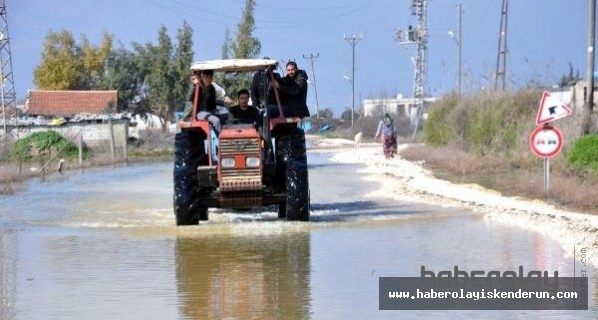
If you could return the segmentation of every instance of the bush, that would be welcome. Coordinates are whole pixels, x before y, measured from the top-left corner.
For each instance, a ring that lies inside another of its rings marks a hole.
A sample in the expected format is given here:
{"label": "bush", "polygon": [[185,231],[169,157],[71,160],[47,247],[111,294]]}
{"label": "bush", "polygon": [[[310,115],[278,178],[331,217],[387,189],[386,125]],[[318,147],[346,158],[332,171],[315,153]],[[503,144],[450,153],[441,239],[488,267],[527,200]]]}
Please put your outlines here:
{"label": "bush", "polygon": [[568,152],[567,157],[568,164],[574,168],[588,170],[598,174],[598,135],[595,134],[591,135],[587,135],[580,138],[575,141],[570,151]]}
{"label": "bush", "polygon": [[527,148],[525,140],[532,124],[540,93],[534,90],[524,90],[512,93],[481,92],[473,96],[460,99],[454,95],[446,96],[440,99],[431,106],[424,128],[424,136],[427,144],[435,146],[445,145],[449,143],[455,143],[463,147],[465,151],[471,150],[481,154],[507,154],[519,148]]}
{"label": "bush", "polygon": [[48,159],[60,152],[61,156],[65,158],[74,158],[78,156],[78,147],[73,143],[69,141],[54,131],[46,131],[34,133],[16,142],[10,153],[11,158],[20,162],[25,162],[35,160]]}
{"label": "bush", "polygon": [[455,107],[458,101],[456,96],[453,95],[442,99],[429,111],[423,130],[425,143],[435,146],[445,145],[454,138],[455,135],[447,120],[450,113]]}
{"label": "bush", "polygon": [[483,154],[487,153],[494,149],[498,149],[497,145],[504,141],[508,144],[512,143],[503,140],[502,133],[504,119],[504,115],[502,111],[494,106],[490,106],[486,108],[479,108],[473,109],[468,119],[465,127],[466,131],[466,141],[471,148]]}

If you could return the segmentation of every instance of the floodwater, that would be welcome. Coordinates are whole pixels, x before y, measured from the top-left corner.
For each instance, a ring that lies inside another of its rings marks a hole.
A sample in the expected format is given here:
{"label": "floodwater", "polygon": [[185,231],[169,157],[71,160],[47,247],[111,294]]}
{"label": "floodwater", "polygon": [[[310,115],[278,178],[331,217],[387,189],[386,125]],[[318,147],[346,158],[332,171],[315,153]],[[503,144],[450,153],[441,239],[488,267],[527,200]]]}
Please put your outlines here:
{"label": "floodwater", "polygon": [[398,318],[435,319],[598,319],[596,281],[593,268],[587,271],[590,276],[590,311],[378,311],[378,276],[418,276],[422,265],[431,271],[450,270],[457,264],[461,270],[516,270],[520,264],[527,270],[559,271],[559,276],[572,276],[574,262],[556,241],[538,233],[488,222],[482,216],[467,211],[363,197],[363,193],[377,189],[377,184],[360,180],[359,166],[329,163],[325,154],[309,152],[313,223],[277,221],[274,207],[246,212],[210,211],[210,222],[190,227],[174,228],[172,205],[171,163],[158,163],[89,170],[82,174],[74,172],[42,182],[32,181],[24,191],[14,196],[0,198],[0,319],[394,319]]}

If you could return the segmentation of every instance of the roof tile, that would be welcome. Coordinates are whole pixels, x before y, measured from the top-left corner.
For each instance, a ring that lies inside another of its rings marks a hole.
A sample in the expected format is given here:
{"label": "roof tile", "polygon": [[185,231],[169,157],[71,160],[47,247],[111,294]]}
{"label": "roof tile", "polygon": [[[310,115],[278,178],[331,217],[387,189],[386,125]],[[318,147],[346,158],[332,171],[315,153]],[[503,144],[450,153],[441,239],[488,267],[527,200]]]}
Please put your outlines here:
{"label": "roof tile", "polygon": [[111,102],[115,107],[117,102],[117,91],[60,91],[38,90],[29,90],[28,97],[26,104],[28,110],[27,113],[32,116],[34,115],[66,117],[81,113],[86,113],[97,114],[104,113],[108,108]]}

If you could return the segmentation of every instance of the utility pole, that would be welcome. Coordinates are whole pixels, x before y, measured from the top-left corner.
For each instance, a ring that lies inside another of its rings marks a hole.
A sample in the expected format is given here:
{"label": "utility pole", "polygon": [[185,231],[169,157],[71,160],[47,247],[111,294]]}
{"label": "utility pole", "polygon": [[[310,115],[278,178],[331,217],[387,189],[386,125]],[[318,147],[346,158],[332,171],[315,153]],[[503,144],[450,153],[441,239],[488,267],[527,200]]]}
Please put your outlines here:
{"label": "utility pole", "polygon": [[411,140],[413,141],[418,130],[425,106],[425,102],[427,82],[427,44],[428,40],[427,17],[428,0],[412,0],[411,7],[411,14],[416,17],[417,21],[416,27],[409,26],[405,34],[402,30],[398,30],[396,40],[408,51],[414,44],[416,48],[415,56],[410,54],[410,58],[414,66],[414,81],[413,86],[414,112],[410,113],[413,130]]}
{"label": "utility pole", "polygon": [[460,2],[458,5],[458,41],[457,39],[458,45],[458,96],[461,97],[462,89],[462,34],[462,5]]}
{"label": "utility pole", "polygon": [[501,13],[501,18],[499,36],[497,59],[496,69],[495,76],[495,90],[505,90],[506,84],[506,63],[508,51],[507,46],[507,34],[508,30],[507,26],[508,18],[508,0],[502,0]]}
{"label": "utility pole", "polygon": [[363,38],[362,34],[358,36],[354,34],[355,35],[347,36],[345,34],[344,38],[352,47],[352,76],[351,80],[352,90],[352,102],[351,123],[351,127],[353,133],[354,131],[354,124],[355,102],[355,47]]}
{"label": "utility pole", "polygon": [[9,39],[7,13],[6,8],[6,0],[0,0],[0,78],[0,100],[2,108],[2,115],[4,139],[6,141],[8,137],[7,126],[7,110],[11,107],[15,107],[16,97],[14,86],[10,45]]}
{"label": "utility pole", "polygon": [[317,90],[315,73],[314,64],[314,60],[318,58],[319,58],[319,53],[314,54],[310,54],[309,56],[303,55],[304,59],[308,59],[310,60],[312,75],[312,80],[314,87],[315,96],[316,102],[316,128],[318,127],[319,123],[319,106]]}
{"label": "utility pole", "polygon": [[588,87],[586,105],[586,118],[585,118],[583,131],[585,135],[590,132],[592,121],[594,93],[594,73],[595,51],[595,28],[596,6],[596,0],[589,0],[588,34],[587,63],[586,78],[588,83]]}

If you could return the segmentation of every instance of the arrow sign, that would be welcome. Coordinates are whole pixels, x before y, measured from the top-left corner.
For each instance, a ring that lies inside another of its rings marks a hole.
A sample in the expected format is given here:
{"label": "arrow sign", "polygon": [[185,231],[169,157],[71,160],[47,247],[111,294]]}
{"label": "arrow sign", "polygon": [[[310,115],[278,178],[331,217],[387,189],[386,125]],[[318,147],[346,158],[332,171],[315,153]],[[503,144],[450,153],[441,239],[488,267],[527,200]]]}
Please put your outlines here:
{"label": "arrow sign", "polygon": [[542,96],[537,115],[536,124],[541,125],[567,116],[571,114],[572,110],[569,105],[569,104],[560,99],[556,94],[544,91]]}

